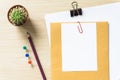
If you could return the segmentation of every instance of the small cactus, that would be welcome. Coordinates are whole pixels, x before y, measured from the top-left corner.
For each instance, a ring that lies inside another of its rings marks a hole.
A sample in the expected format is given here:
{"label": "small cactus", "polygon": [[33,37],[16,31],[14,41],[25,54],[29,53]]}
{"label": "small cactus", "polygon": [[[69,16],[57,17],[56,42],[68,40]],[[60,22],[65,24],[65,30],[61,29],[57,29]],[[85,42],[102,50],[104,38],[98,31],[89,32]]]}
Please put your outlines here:
{"label": "small cactus", "polygon": [[27,11],[23,6],[19,5],[16,5],[14,6],[9,10],[8,15],[8,20],[14,25],[18,26],[22,25],[27,21],[28,17],[28,12]]}

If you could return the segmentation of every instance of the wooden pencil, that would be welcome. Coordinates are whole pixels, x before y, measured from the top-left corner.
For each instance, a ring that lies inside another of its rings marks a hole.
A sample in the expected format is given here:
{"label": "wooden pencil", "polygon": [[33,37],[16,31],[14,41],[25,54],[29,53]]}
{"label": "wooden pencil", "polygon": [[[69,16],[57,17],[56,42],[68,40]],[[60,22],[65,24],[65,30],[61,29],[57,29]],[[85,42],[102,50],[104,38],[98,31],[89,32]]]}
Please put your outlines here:
{"label": "wooden pencil", "polygon": [[41,73],[43,80],[47,80],[45,75],[44,71],[40,62],[40,60],[38,56],[37,52],[33,43],[30,33],[27,32],[27,37],[29,41],[31,47],[33,51],[37,64]]}

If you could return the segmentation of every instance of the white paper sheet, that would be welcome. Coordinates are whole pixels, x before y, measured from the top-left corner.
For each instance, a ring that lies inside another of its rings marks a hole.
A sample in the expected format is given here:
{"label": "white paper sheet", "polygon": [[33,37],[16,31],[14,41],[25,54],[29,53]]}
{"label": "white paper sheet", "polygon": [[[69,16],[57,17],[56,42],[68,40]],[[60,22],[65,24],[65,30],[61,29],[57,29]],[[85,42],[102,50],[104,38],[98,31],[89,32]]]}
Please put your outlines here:
{"label": "white paper sheet", "polygon": [[96,42],[96,23],[81,23],[82,29],[83,29],[83,33],[80,33],[78,29],[79,24],[75,23],[69,24],[67,23],[65,24],[66,23],[62,24],[61,29],[62,27],[61,31],[62,37],[62,71],[97,71],[97,52],[96,45],[97,47]]}
{"label": "white paper sheet", "polygon": [[70,16],[70,12],[68,11],[61,12],[47,15],[45,16],[47,29],[48,31],[48,36],[50,40],[50,32],[49,34],[50,28],[49,30],[50,26],[50,23],[53,22],[73,22],[78,21],[82,22],[91,21],[108,21],[109,23],[109,66],[110,76],[110,80],[120,80],[120,62],[119,64],[120,58],[120,36],[119,38],[120,34],[120,2],[117,3],[116,3],[100,6],[92,7],[88,8],[84,8],[82,9],[83,11],[83,15],[81,16],[76,17],[72,18]]}

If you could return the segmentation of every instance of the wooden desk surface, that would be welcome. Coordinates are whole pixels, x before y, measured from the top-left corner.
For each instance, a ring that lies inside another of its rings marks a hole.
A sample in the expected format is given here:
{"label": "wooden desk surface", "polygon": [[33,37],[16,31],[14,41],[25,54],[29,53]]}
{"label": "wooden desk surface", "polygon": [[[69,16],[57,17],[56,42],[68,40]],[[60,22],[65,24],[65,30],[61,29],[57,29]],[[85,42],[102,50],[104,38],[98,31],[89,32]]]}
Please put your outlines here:
{"label": "wooden desk surface", "polygon": [[[40,59],[46,75],[48,80],[52,80],[49,78],[51,77],[50,66],[50,52],[48,42],[47,30],[46,29],[44,15],[45,17],[45,14],[57,12],[67,10],[72,9],[71,4],[71,2],[74,0],[0,0],[0,80],[42,80],[42,78],[39,71],[32,51],[27,38],[26,37],[26,33],[27,31],[31,33],[34,43],[38,53]],[[7,19],[7,15],[8,9],[12,6],[17,4],[20,4],[24,6],[28,10],[30,18],[30,19],[26,24],[21,27],[17,27],[10,24]],[[86,7],[99,5],[111,3],[116,2],[120,2],[120,0],[77,0],[78,4],[79,2],[79,7],[83,7],[82,8]],[[29,50],[30,55],[33,62],[33,67],[32,67],[28,64],[27,63],[27,58],[23,55],[25,55],[25,51],[22,48],[25,44]]]}

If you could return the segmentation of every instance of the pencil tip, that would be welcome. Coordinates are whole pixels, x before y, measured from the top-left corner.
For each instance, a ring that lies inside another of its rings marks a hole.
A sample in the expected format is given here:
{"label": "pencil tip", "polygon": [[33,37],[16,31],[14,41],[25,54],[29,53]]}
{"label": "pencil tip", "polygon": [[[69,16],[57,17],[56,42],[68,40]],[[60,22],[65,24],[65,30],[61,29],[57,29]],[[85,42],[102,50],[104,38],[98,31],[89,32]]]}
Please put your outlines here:
{"label": "pencil tip", "polygon": [[29,32],[26,33],[29,34]]}
{"label": "pencil tip", "polygon": [[28,39],[30,36],[29,32],[28,31],[27,33]]}

